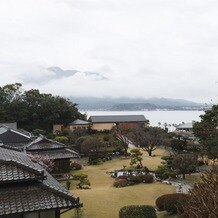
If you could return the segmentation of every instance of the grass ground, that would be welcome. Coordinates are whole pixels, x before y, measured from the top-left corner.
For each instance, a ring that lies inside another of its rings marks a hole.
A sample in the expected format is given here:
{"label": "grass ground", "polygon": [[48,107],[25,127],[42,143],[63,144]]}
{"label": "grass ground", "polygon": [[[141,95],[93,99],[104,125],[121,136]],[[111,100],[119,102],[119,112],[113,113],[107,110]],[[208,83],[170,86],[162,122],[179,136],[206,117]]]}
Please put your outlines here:
{"label": "grass ground", "polygon": [[[109,176],[107,172],[117,169],[121,169],[124,165],[129,167],[130,159],[113,159],[102,164],[94,166],[86,166],[81,170],[77,173],[84,173],[88,175],[91,183],[91,190],[80,190],[76,189],[76,182],[74,181],[72,182],[71,191],[75,196],[79,196],[84,205],[83,210],[83,217],[90,218],[114,218],[118,217],[118,213],[120,208],[127,205],[138,205],[145,204],[154,205],[157,197],[163,194],[176,192],[173,186],[162,184],[158,182],[151,184],[141,184],[133,186],[121,188],[116,188],[112,187],[114,179]],[[154,170],[162,163],[161,156],[165,155],[165,150],[161,149],[154,151],[155,157],[148,157],[148,155],[144,154],[143,158],[143,164],[151,170]],[[74,210],[72,210],[62,215],[62,218],[74,218]]]}

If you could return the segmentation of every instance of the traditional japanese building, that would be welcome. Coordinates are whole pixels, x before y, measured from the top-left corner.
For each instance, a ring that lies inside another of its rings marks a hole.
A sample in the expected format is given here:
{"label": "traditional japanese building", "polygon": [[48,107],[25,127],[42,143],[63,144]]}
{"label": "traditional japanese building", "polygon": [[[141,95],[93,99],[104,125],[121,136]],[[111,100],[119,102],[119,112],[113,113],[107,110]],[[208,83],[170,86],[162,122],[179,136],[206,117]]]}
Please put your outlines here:
{"label": "traditional japanese building", "polygon": [[26,131],[16,129],[2,124],[1,126],[0,124],[0,139],[1,143],[2,143],[7,146],[10,146],[19,150],[22,150],[24,146],[30,143],[33,139],[31,133],[30,133]]}
{"label": "traditional japanese building", "polygon": [[100,131],[105,130],[110,130],[115,127],[116,128],[123,128],[121,127],[128,128],[145,127],[147,126],[149,122],[144,116],[145,115],[109,115],[105,116],[90,116],[90,120],[92,121],[92,129]]}
{"label": "traditional japanese building", "polygon": [[34,162],[24,153],[11,150],[0,147],[0,217],[5,218],[60,218],[60,214],[67,210],[82,206],[79,199],[70,195],[70,193],[62,186],[39,164]]}
{"label": "traditional japanese building", "polygon": [[24,151],[28,154],[30,154],[34,156],[38,156],[47,158],[53,161],[54,161],[54,172],[52,173],[56,174],[69,173],[70,171],[70,160],[73,159],[78,158],[80,157],[78,153],[69,149],[63,144],[59,142],[52,140],[45,138],[47,137],[40,136],[39,137],[25,146]]}
{"label": "traditional japanese building", "polygon": [[67,128],[72,132],[77,129],[88,129],[88,128],[90,124],[91,123],[83,120],[77,119],[67,125]]}

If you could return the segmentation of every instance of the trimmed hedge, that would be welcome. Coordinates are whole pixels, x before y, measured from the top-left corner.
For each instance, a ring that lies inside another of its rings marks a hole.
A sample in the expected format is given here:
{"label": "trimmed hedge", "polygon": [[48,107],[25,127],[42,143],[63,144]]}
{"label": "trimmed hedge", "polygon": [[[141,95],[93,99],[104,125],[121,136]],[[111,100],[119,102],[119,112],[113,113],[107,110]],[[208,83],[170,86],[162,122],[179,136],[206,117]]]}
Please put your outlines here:
{"label": "trimmed hedge", "polygon": [[121,208],[119,212],[119,218],[157,218],[156,212],[154,208],[155,207],[153,207],[149,205],[132,205],[130,206],[126,206]]}
{"label": "trimmed hedge", "polygon": [[170,213],[171,214],[183,213],[184,211],[183,206],[186,201],[187,201],[188,197],[188,195],[187,194],[179,193],[175,193],[173,194],[166,194],[161,196],[157,198],[155,203],[159,211],[164,211],[164,210]]}

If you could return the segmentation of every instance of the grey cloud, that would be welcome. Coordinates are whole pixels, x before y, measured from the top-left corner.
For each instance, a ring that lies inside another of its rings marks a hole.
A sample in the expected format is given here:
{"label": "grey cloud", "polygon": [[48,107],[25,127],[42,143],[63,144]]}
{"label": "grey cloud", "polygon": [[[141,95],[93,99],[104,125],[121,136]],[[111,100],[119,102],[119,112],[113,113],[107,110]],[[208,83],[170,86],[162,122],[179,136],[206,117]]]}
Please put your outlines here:
{"label": "grey cloud", "polygon": [[[213,97],[217,101],[218,86],[213,82],[217,80],[218,68],[217,64],[218,54],[217,46],[218,28],[218,2],[214,0],[192,0],[186,1],[164,0],[95,0],[91,1],[87,0],[21,0],[13,2],[13,8],[9,1],[0,1],[0,73],[1,77],[0,84],[4,84],[9,82],[24,81],[26,88],[38,88],[44,91],[69,96],[73,94],[80,96],[97,96],[101,95],[108,96],[152,97],[183,98],[205,102]],[[61,68],[48,68],[48,66],[57,66]]]}

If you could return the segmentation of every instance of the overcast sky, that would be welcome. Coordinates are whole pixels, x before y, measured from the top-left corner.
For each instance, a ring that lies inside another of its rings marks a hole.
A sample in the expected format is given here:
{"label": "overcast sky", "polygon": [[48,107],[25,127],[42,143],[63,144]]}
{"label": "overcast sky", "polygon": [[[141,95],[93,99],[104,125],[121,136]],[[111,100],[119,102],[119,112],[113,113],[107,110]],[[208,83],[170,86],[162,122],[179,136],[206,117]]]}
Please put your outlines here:
{"label": "overcast sky", "polygon": [[[157,97],[182,98],[201,102],[218,101],[218,0],[212,0],[18,0],[0,0],[0,85],[15,82],[22,82],[25,89],[38,88],[42,91],[67,96],[100,96]],[[81,72],[70,76],[62,76],[56,77],[55,73],[46,69],[55,65],[65,70],[77,70]],[[100,79],[94,74],[88,75],[83,72],[95,72],[108,79]]]}

